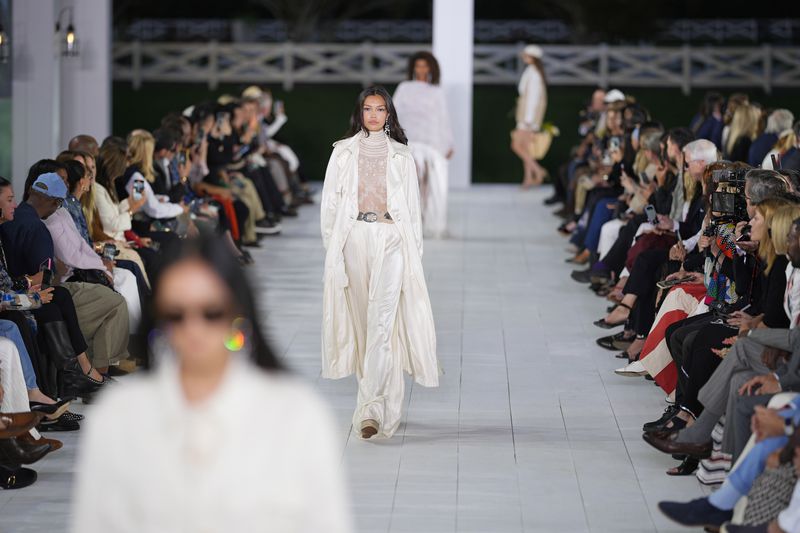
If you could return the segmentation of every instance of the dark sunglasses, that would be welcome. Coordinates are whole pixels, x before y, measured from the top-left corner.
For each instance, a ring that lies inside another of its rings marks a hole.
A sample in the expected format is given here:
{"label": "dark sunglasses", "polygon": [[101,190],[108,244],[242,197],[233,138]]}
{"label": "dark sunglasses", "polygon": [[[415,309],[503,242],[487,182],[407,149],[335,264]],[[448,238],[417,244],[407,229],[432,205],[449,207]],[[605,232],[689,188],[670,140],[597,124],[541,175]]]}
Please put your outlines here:
{"label": "dark sunglasses", "polygon": [[171,325],[180,325],[189,317],[193,315],[198,316],[208,323],[217,323],[230,318],[231,314],[228,310],[221,308],[208,307],[197,311],[190,311],[178,309],[166,312],[160,314],[160,318],[163,323]]}

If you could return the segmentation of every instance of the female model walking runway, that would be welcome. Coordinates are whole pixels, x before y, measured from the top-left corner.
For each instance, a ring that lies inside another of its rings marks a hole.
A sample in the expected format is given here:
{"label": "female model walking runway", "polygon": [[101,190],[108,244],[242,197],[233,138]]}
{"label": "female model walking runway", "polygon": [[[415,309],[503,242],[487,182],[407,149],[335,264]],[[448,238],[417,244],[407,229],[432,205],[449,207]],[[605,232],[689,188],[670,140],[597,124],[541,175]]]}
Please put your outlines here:
{"label": "female model walking runway", "polygon": [[389,94],[383,87],[370,87],[359,95],[347,137],[336,143],[327,168],[321,203],[321,231],[326,251],[323,300],[322,375],[326,378],[339,379],[355,373],[358,379],[358,399],[352,425],[362,438],[391,437],[399,425],[404,392],[404,370],[419,384],[430,387],[438,386],[438,367],[434,323],[421,260],[423,250],[419,190],[415,164]]}
{"label": "female model walking runway", "polygon": [[453,154],[453,138],[444,91],[440,86],[440,69],[437,59],[429,52],[418,52],[409,59],[407,80],[400,83],[395,91],[394,100],[417,165],[417,170],[420,183],[423,225],[425,237],[442,238],[446,235],[447,217],[448,168],[447,161]]}

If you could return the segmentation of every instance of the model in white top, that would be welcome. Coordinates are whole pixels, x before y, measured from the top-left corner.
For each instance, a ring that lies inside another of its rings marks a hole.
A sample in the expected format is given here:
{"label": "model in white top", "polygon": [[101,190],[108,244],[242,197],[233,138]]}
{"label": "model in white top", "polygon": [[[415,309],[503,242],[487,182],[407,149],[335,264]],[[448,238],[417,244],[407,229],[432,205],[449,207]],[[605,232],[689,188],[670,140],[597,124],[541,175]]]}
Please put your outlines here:
{"label": "model in white top", "polygon": [[434,56],[428,52],[420,52],[410,57],[408,71],[408,80],[399,84],[393,96],[399,119],[409,140],[417,167],[420,184],[423,224],[426,236],[440,238],[445,235],[447,223],[448,160],[453,156],[453,136],[444,92],[439,85],[440,73],[438,62]]}
{"label": "model in white top", "polygon": [[547,104],[546,84],[542,60],[543,52],[541,48],[535,45],[528,45],[523,50],[522,59],[528,65],[522,75],[518,88],[519,94],[515,115],[516,123],[515,128],[511,134],[512,141],[511,146],[513,152],[522,160],[524,168],[523,187],[528,188],[542,183],[546,172],[531,154],[531,146],[534,140],[534,135],[541,130]]}
{"label": "model in white top", "polygon": [[336,443],[332,418],[315,393],[282,370],[258,329],[253,296],[241,270],[224,242],[216,240],[183,240],[179,251],[167,258],[154,297],[158,328],[150,330],[156,372],[125,379],[93,406],[80,445],[72,529],[76,533],[250,532],[261,533],[348,533],[353,531],[341,467],[341,446]]}
{"label": "model in white top", "polygon": [[421,386],[438,386],[439,369],[436,354],[436,340],[431,307],[421,260],[423,250],[419,192],[415,165],[388,92],[381,87],[371,87],[362,92],[351,120],[351,136],[335,144],[327,169],[321,200],[321,231],[326,250],[323,304],[322,377],[336,379],[356,374],[358,378],[358,401],[352,425],[362,438],[390,437],[399,427],[404,393],[404,371],[412,375]]}

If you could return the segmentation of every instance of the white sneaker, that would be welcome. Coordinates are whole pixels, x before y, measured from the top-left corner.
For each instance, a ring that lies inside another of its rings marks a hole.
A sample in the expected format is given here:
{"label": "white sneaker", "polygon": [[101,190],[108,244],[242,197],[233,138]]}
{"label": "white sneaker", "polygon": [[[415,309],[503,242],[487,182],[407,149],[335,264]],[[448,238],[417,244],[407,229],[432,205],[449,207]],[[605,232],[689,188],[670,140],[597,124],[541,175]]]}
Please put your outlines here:
{"label": "white sneaker", "polygon": [[615,374],[626,377],[635,377],[647,375],[648,373],[641,362],[637,360],[628,364],[624,367],[615,370]]}

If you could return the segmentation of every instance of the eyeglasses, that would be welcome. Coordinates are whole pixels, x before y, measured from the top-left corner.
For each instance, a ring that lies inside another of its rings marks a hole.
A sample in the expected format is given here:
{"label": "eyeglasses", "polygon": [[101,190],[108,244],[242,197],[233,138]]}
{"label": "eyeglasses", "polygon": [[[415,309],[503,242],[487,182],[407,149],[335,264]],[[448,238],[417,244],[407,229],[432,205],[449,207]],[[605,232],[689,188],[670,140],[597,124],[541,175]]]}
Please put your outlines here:
{"label": "eyeglasses", "polygon": [[230,318],[231,314],[227,309],[216,307],[208,307],[197,310],[174,309],[160,314],[161,321],[166,324],[176,326],[180,325],[191,316],[195,316],[200,318],[204,321],[211,324],[218,323]]}

